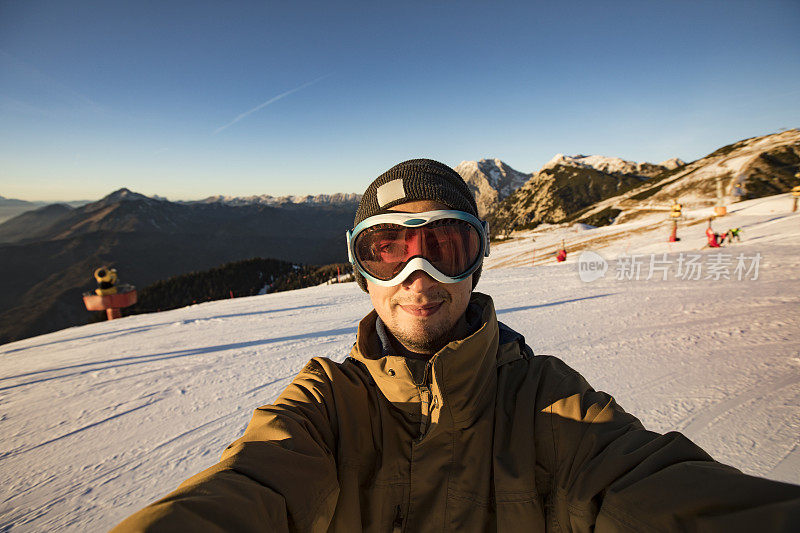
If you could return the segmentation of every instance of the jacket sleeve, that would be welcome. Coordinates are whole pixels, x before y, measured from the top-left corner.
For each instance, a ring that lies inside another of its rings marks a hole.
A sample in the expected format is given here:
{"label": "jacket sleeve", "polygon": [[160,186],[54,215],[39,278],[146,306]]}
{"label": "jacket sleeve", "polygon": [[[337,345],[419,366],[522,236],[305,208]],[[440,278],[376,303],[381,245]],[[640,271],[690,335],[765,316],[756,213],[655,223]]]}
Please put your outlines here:
{"label": "jacket sleeve", "polygon": [[273,404],[261,407],[256,410],[243,436],[226,448],[219,463],[185,481],[173,492],[129,517],[115,528],[113,532],[165,531],[326,531],[331,520],[339,493],[335,460],[337,435],[330,380],[321,363],[313,358]]}
{"label": "jacket sleeve", "polygon": [[537,409],[538,422],[550,427],[547,442],[539,445],[552,476],[548,510],[550,522],[556,531],[800,531],[800,486],[777,482],[744,474],[734,468],[715,461],[705,452],[680,433],[674,432],[663,435],[646,430],[635,417],[625,412],[609,395],[594,390],[579,374],[554,357],[544,367],[559,383]]}

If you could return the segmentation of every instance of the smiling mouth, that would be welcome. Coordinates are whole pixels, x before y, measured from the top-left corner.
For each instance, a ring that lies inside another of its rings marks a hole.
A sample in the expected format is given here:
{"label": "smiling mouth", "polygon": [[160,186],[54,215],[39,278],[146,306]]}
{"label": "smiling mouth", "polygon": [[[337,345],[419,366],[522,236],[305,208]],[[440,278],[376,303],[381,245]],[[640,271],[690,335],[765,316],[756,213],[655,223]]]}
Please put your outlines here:
{"label": "smiling mouth", "polygon": [[438,303],[420,304],[409,304],[405,305],[401,304],[399,306],[407,313],[413,316],[422,317],[431,316],[439,310],[443,304],[443,302],[436,302]]}

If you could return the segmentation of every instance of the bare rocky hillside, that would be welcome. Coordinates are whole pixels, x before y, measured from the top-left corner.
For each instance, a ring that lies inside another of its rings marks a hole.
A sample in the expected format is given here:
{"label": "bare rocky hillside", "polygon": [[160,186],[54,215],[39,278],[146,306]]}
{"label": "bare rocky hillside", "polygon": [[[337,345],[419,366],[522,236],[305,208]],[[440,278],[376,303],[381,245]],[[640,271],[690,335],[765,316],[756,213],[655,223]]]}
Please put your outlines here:
{"label": "bare rocky hillside", "polygon": [[525,184],[502,201],[488,216],[493,235],[503,235],[519,227],[531,227],[541,223],[558,223],[606,198],[613,197],[637,187],[662,174],[676,168],[683,162],[678,159],[672,159],[662,164],[640,163],[600,156],[568,156],[558,154],[533,175]]}
{"label": "bare rocky hillside", "polygon": [[472,191],[477,203],[479,216],[483,217],[514,191],[520,187],[530,178],[532,174],[526,174],[515,170],[499,159],[483,159],[479,161],[462,161],[455,169],[466,182]]}

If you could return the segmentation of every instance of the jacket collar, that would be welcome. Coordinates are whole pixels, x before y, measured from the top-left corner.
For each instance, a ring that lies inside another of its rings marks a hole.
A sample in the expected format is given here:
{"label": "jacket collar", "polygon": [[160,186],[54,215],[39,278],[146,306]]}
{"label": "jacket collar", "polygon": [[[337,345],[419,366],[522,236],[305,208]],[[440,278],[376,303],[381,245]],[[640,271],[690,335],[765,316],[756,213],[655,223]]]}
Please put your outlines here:
{"label": "jacket collar", "polygon": [[[456,426],[464,426],[483,410],[486,403],[493,400],[496,387],[496,367],[498,363],[499,330],[493,303],[489,296],[479,293],[473,293],[471,303],[476,303],[481,310],[481,325],[475,332],[463,339],[453,341],[431,357],[430,363],[432,371],[428,383],[433,398],[437,400],[440,408],[449,415]],[[357,341],[351,352],[351,356],[365,365],[380,391],[395,406],[410,413],[420,413],[420,388],[416,386],[404,357],[381,354],[375,326],[377,315],[374,310],[359,323]]]}

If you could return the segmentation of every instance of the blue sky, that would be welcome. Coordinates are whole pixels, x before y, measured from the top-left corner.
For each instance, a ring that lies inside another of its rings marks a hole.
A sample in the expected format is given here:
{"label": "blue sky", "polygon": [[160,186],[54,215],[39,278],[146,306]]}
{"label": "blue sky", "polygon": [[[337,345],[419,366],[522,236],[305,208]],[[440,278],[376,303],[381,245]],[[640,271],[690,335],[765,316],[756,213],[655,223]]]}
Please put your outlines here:
{"label": "blue sky", "polygon": [[35,200],[97,199],[120,187],[176,199],[195,199],[211,195],[292,194],[361,192],[372,179],[402,159],[428,156],[454,166],[461,161],[497,157],[523,173],[535,171],[556,153],[605,155],[652,163],[676,156],[691,161],[735,140],[800,126],[800,1],[477,2],[444,0],[389,2],[75,1],[0,0],[0,196]]}

